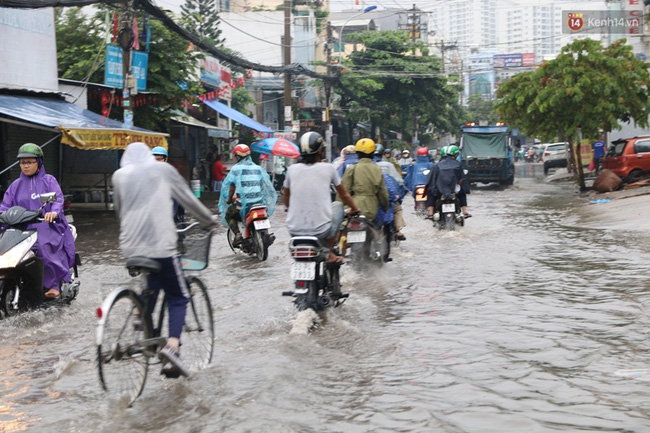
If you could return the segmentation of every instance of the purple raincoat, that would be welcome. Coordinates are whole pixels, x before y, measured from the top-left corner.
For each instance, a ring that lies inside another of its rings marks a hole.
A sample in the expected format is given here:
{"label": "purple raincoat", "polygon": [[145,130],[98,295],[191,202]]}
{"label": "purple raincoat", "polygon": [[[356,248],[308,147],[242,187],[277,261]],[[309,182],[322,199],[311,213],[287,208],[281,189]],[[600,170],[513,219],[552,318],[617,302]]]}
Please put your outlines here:
{"label": "purple raincoat", "polygon": [[21,206],[29,210],[37,210],[41,207],[40,194],[44,193],[55,192],[57,196],[57,200],[46,205],[43,210],[43,214],[50,212],[56,212],[58,216],[54,223],[41,222],[29,225],[30,229],[36,229],[38,233],[38,239],[34,246],[34,250],[37,256],[43,260],[44,266],[43,286],[46,290],[52,288],[59,289],[60,281],[70,282],[70,269],[75,263],[75,246],[73,236],[63,212],[63,195],[57,180],[52,176],[46,173],[40,158],[38,158],[39,170],[32,178],[23,174],[9,186],[0,205],[0,212],[4,212],[13,206]]}

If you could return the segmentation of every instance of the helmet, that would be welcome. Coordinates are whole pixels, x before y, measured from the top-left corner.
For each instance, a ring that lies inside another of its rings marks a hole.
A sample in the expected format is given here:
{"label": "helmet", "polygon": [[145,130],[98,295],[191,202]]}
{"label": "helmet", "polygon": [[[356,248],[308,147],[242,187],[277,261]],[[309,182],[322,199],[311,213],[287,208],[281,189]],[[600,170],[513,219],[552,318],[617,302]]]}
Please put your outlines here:
{"label": "helmet", "polygon": [[168,152],[164,147],[160,146],[157,146],[153,148],[151,152],[154,155],[161,155],[167,157],[168,157]]}
{"label": "helmet", "polygon": [[375,147],[375,142],[371,139],[367,138],[363,138],[358,141],[355,145],[355,150],[356,152],[360,152],[368,155],[372,155],[374,153]]}
{"label": "helmet", "polygon": [[442,157],[446,157],[447,151],[447,146],[443,146],[440,150],[440,156]]}
{"label": "helmet", "polygon": [[384,155],[388,154],[390,155],[392,153],[391,150],[392,149],[386,148],[385,148],[383,152]]}
{"label": "helmet", "polygon": [[458,156],[460,152],[458,146],[452,145],[448,147],[447,151],[447,155],[454,157]]}
{"label": "helmet", "polygon": [[405,149],[402,151],[402,154],[406,154],[408,155],[410,154],[409,150]]}
{"label": "helmet", "polygon": [[428,148],[424,147],[422,147],[417,150],[417,155],[420,156],[427,156],[428,154]]}
{"label": "helmet", "polygon": [[320,151],[323,147],[324,141],[322,136],[316,132],[308,132],[303,134],[299,141],[301,154],[306,155],[314,154]]}
{"label": "helmet", "polygon": [[41,148],[37,144],[31,143],[25,143],[19,148],[18,153],[16,159],[24,158],[43,158],[43,152]]}
{"label": "helmet", "polygon": [[251,150],[250,150],[249,146],[248,146],[244,144],[239,144],[235,146],[233,150],[233,154],[241,158],[248,156],[251,154]]}
{"label": "helmet", "polygon": [[375,150],[375,154],[381,157],[383,153],[383,145],[381,144],[376,144]]}
{"label": "helmet", "polygon": [[353,145],[348,145],[342,150],[346,153],[344,154],[352,154],[356,152],[355,146]]}

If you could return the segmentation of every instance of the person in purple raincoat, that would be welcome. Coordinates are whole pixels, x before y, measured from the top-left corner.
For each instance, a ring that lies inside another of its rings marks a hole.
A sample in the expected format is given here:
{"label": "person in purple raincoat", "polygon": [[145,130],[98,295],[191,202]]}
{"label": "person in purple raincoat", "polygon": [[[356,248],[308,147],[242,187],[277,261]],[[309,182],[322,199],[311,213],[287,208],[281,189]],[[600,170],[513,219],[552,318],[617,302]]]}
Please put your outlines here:
{"label": "person in purple raincoat", "polygon": [[57,198],[55,202],[47,204],[43,210],[43,222],[31,224],[28,228],[36,228],[38,235],[38,239],[34,247],[35,254],[43,261],[44,268],[43,275],[44,294],[46,298],[53,299],[60,297],[60,281],[71,282],[70,268],[75,264],[75,246],[73,236],[63,212],[63,195],[60,187],[55,177],[46,173],[43,164],[43,152],[37,144],[27,143],[20,147],[17,157],[20,161],[21,175],[8,188],[0,205],[0,213],[14,206],[21,206],[29,210],[37,210],[41,207],[40,194],[55,192]]}

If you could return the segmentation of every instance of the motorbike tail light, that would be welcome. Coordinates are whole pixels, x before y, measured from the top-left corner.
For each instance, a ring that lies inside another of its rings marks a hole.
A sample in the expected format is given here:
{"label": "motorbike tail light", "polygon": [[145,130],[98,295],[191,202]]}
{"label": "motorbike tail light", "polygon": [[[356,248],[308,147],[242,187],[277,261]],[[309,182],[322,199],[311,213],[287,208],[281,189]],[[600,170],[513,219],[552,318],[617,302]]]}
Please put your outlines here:
{"label": "motorbike tail light", "polygon": [[349,222],[348,227],[350,229],[354,230],[358,230],[363,229],[363,225],[361,221],[357,220],[353,220]]}
{"label": "motorbike tail light", "polygon": [[416,189],[416,194],[423,195],[425,191],[425,188],[423,187],[419,187],[417,188]]}
{"label": "motorbike tail light", "polygon": [[308,258],[315,257],[319,254],[317,252],[314,248],[308,247],[297,247],[291,249],[291,256],[295,258]]}
{"label": "motorbike tail light", "polygon": [[96,309],[96,314],[97,318],[101,319],[103,316],[103,312],[101,308],[102,307],[100,307]]}

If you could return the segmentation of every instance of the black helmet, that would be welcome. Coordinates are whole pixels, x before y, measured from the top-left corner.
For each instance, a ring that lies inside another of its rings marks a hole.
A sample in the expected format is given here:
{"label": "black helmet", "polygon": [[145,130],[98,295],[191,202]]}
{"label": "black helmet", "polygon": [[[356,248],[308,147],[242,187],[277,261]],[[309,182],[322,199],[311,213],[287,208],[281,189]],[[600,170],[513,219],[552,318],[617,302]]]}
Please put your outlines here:
{"label": "black helmet", "polygon": [[323,146],[324,141],[322,136],[316,132],[306,132],[301,138],[299,143],[300,149],[302,155],[308,155],[315,154],[321,150]]}

